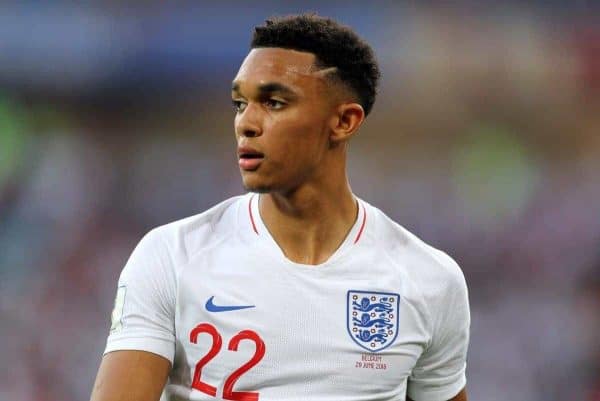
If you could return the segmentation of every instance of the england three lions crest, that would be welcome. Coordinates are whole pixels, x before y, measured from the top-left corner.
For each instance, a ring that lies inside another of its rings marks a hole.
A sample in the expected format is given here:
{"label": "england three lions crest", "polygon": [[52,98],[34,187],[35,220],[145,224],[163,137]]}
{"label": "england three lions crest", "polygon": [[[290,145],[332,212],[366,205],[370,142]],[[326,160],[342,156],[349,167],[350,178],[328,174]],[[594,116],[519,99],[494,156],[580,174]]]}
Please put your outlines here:
{"label": "england three lions crest", "polygon": [[398,294],[390,293],[349,290],[347,294],[347,326],[348,332],[353,341],[363,348],[371,352],[378,352],[391,345],[397,337],[399,317],[398,317],[400,297]]}

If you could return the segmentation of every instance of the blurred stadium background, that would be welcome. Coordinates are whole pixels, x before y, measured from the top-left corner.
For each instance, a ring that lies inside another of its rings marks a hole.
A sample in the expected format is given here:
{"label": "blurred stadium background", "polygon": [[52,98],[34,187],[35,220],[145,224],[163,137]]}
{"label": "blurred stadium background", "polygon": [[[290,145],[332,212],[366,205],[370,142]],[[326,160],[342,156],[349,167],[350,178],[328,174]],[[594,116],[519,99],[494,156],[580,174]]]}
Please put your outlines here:
{"label": "blurred stadium background", "polygon": [[351,25],[375,47],[383,72],[381,92],[372,115],[351,147],[350,174],[354,191],[429,242],[449,252],[461,265],[469,282],[472,312],[472,338],[467,371],[471,400],[600,400],[600,9],[595,1],[477,2],[357,2],[248,2],[180,3],[176,6],[154,1],[123,3],[118,1],[73,3],[25,1],[0,4],[0,383],[0,400],[87,400],[106,340],[118,274],[136,243],[148,229],[201,211],[225,198],[242,192],[235,156],[229,84],[247,51],[252,26],[269,16],[313,10]]}

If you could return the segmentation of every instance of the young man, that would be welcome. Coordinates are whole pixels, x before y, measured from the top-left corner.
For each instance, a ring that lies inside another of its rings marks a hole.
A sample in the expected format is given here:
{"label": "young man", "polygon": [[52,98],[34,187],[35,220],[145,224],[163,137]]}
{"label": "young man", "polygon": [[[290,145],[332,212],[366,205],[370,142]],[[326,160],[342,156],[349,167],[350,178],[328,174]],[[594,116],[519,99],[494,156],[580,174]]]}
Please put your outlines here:
{"label": "young man", "polygon": [[120,277],[109,339],[91,399],[95,401],[122,400],[158,400],[160,395],[169,400],[405,400],[424,401],[465,400],[465,365],[469,331],[469,312],[466,284],[459,268],[449,256],[427,245],[385,216],[381,211],[352,195],[345,172],[347,146],[373,105],[379,73],[371,48],[347,28],[317,16],[303,15],[270,21],[255,30],[251,48],[232,84],[239,166],[247,195],[232,198],[199,215],[159,227],[144,237],[133,253]]}

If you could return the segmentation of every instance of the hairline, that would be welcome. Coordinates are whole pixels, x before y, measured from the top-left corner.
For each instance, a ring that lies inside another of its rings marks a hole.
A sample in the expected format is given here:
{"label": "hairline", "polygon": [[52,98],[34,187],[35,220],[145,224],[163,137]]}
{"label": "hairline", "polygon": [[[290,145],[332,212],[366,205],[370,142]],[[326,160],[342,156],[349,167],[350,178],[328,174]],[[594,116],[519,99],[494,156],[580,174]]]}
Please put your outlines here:
{"label": "hairline", "polygon": [[327,65],[321,60],[317,54],[311,51],[292,47],[276,46],[251,46],[250,51],[257,49],[277,49],[293,51],[301,53],[305,53],[314,56],[314,60],[311,67],[311,72],[320,72],[324,70],[330,69],[334,69],[338,70],[340,67],[333,65]]}
{"label": "hairline", "polygon": [[326,65],[317,54],[309,50],[294,48],[295,47],[275,46],[251,46],[250,51],[257,49],[278,49],[287,50],[310,54],[314,56],[314,60],[311,66],[310,72],[315,74],[324,73],[321,76],[331,89],[344,92],[354,101],[362,105],[358,92],[347,82],[343,80],[339,73],[339,67],[335,65]]}

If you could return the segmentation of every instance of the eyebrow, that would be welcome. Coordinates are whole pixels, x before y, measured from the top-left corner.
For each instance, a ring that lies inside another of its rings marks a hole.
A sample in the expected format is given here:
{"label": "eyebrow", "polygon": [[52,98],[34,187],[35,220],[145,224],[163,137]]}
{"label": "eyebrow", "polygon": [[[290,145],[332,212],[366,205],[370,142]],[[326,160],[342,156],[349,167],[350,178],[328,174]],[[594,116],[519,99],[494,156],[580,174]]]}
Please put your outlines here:
{"label": "eyebrow", "polygon": [[[258,88],[259,97],[262,97],[276,93],[292,97],[297,97],[298,95],[294,90],[287,86],[280,83],[274,82],[259,85]],[[232,91],[238,93],[240,92],[240,86],[238,82],[232,82]]]}

